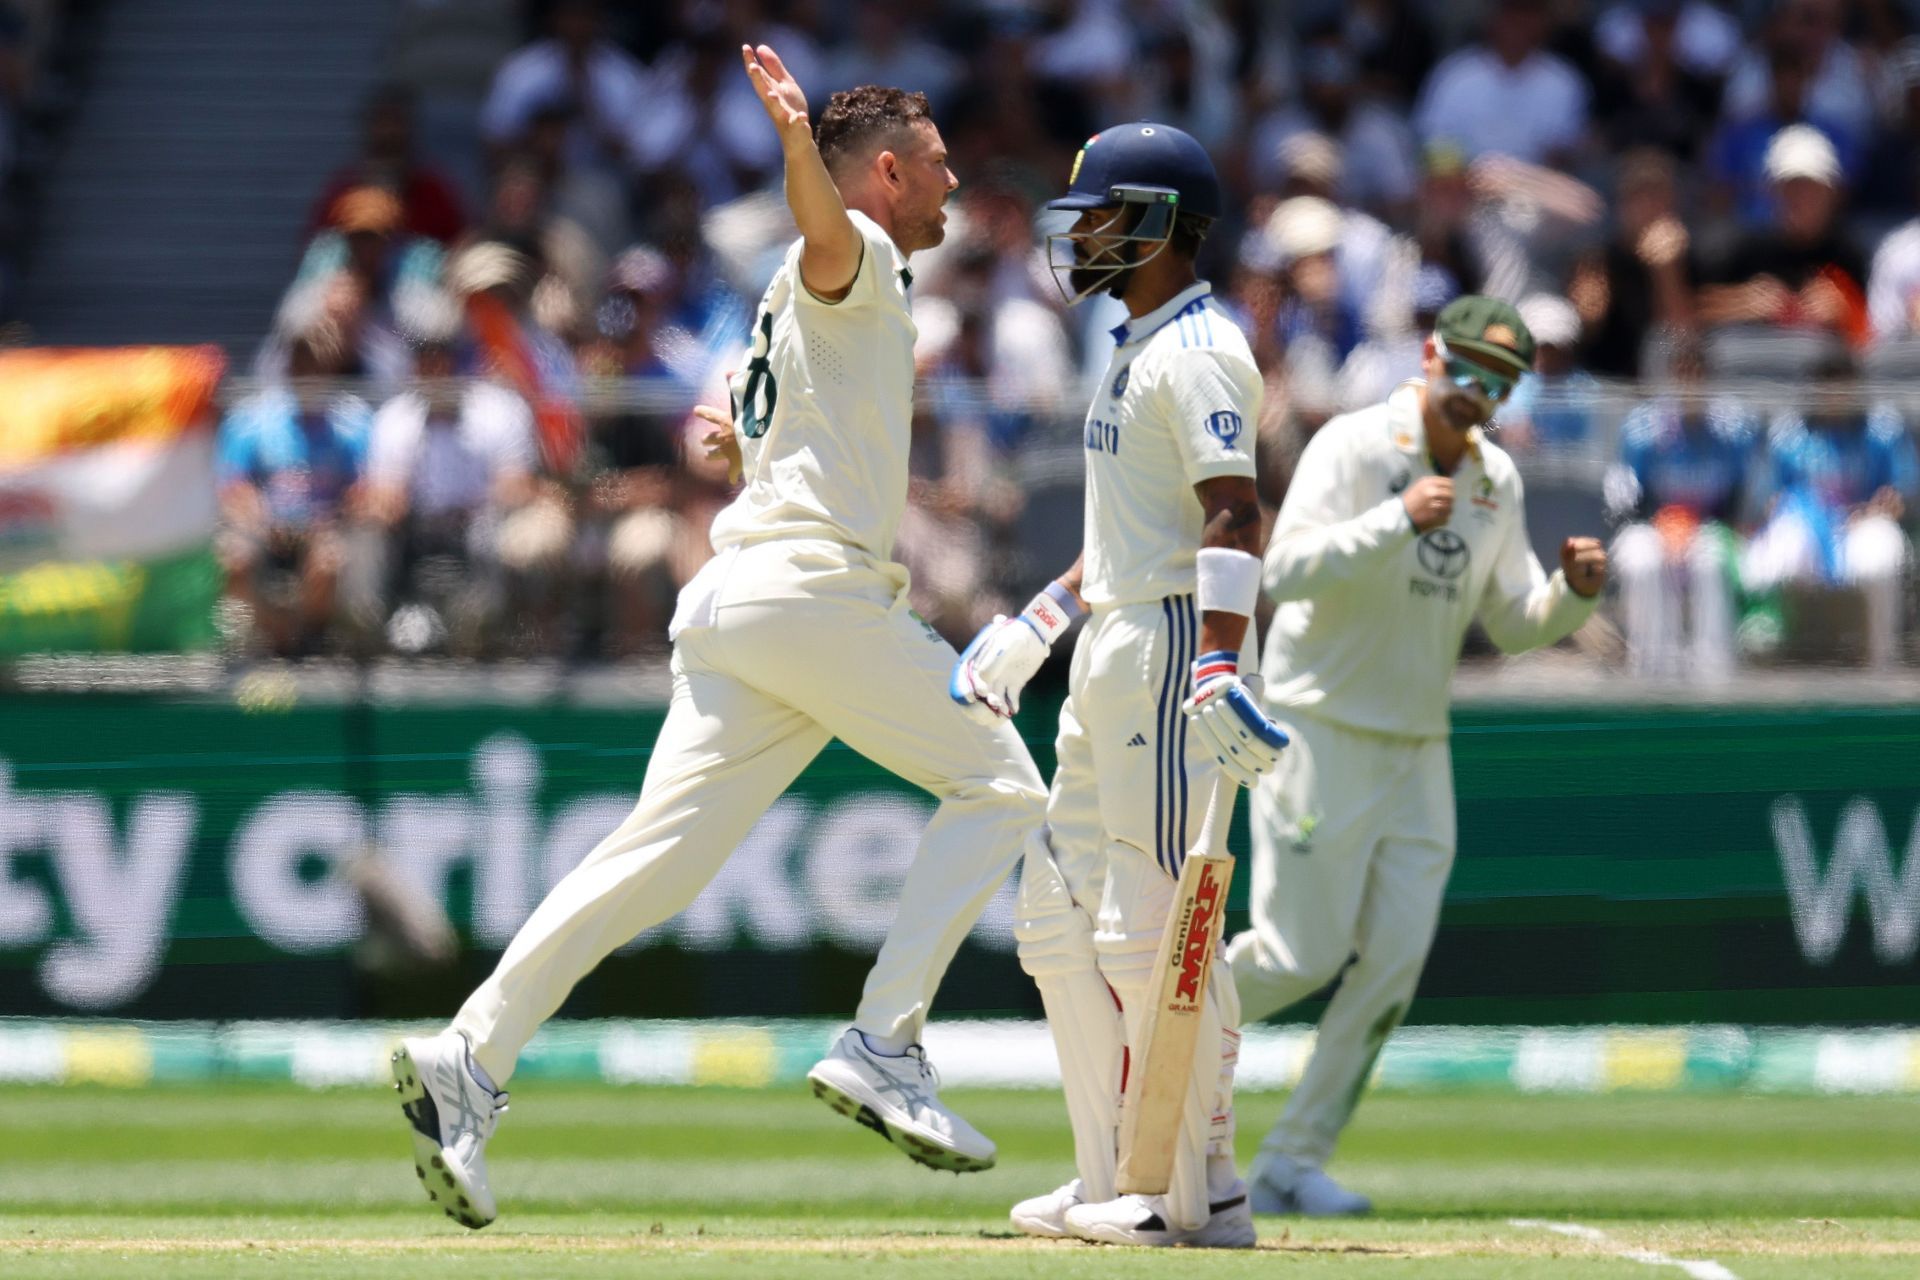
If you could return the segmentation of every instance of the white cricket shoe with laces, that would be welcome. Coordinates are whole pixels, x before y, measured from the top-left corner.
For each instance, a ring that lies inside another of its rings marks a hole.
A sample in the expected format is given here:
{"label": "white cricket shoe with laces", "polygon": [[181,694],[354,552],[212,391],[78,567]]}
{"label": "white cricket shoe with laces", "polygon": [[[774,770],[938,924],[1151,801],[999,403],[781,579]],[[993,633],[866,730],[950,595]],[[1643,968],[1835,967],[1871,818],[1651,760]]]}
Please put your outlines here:
{"label": "white cricket shoe with laces", "polygon": [[872,1053],[857,1030],[849,1029],[808,1075],[813,1092],[835,1110],[882,1135],[918,1163],[937,1169],[959,1173],[990,1169],[996,1161],[996,1145],[944,1105],[938,1097],[938,1080],[920,1045],[912,1045],[901,1057]]}
{"label": "white cricket shoe with laces", "polygon": [[431,1201],[440,1204],[448,1216],[473,1230],[483,1228],[494,1220],[498,1211],[489,1186],[483,1149],[508,1101],[507,1092],[491,1092],[480,1084],[472,1071],[469,1044],[461,1033],[450,1029],[436,1036],[405,1039],[391,1059],[396,1091],[401,1095],[402,1109],[412,1127],[416,1172]]}
{"label": "white cricket shoe with laces", "polygon": [[1252,1206],[1256,1213],[1319,1217],[1358,1216],[1372,1212],[1372,1203],[1366,1196],[1345,1189],[1320,1169],[1284,1156],[1258,1158],[1253,1165]]}
{"label": "white cricket shoe with laces", "polygon": [[1076,1178],[1055,1191],[1018,1202],[1009,1213],[1012,1224],[1023,1233],[1041,1238],[1067,1238],[1072,1234],[1066,1223],[1067,1210],[1084,1203],[1084,1184]]}
{"label": "white cricket shoe with laces", "polygon": [[1253,1248],[1257,1240],[1245,1183],[1236,1178],[1226,1194],[1210,1203],[1211,1217],[1197,1230],[1187,1230],[1174,1225],[1165,1215],[1164,1196],[1125,1195],[1103,1203],[1077,1205],[1066,1210],[1064,1217],[1070,1233],[1080,1239],[1107,1244],[1158,1247]]}

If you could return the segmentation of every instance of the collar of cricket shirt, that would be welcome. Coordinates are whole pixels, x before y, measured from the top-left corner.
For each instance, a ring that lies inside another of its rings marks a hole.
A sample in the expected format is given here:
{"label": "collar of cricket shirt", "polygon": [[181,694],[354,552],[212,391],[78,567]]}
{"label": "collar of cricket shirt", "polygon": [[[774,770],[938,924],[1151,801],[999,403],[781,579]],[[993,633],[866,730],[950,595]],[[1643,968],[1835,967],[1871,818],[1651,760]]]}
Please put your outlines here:
{"label": "collar of cricket shirt", "polygon": [[1117,345],[1123,346],[1142,341],[1187,311],[1189,307],[1197,308],[1211,292],[1211,283],[1199,280],[1159,307],[1143,316],[1129,320],[1115,327],[1110,331]]}

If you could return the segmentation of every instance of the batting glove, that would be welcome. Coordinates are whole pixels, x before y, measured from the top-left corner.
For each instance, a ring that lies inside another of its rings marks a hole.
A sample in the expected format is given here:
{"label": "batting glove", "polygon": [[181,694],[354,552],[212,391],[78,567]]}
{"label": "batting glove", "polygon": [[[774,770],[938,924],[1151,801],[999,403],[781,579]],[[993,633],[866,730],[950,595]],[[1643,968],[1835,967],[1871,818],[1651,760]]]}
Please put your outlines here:
{"label": "batting glove", "polygon": [[959,657],[950,676],[949,695],[975,720],[988,724],[1011,717],[1018,711],[1021,690],[1043,664],[1053,643],[1084,609],[1072,594],[1055,582],[1037,595],[1018,616],[998,615],[975,636]]}
{"label": "batting glove", "polygon": [[1258,676],[1240,677],[1236,652],[1217,651],[1201,655],[1193,664],[1193,693],[1182,706],[1203,745],[1213,753],[1228,778],[1243,787],[1253,787],[1261,774],[1272,768],[1289,742],[1288,736],[1259,706],[1256,689],[1251,684]]}

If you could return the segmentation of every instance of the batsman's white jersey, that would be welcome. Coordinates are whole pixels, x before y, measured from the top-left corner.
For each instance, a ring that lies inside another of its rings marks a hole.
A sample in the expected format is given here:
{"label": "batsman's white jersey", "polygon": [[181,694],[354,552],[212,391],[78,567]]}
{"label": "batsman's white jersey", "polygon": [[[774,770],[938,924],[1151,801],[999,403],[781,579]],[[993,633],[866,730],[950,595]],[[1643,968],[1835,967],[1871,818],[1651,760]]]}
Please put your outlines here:
{"label": "batsman's white jersey", "polygon": [[1201,281],[1158,310],[1112,330],[1117,345],[1083,428],[1087,467],[1082,596],[1089,606],[1144,603],[1195,590],[1195,557],[1204,532],[1204,514],[1192,486],[1212,477],[1253,475],[1252,437],[1263,384],[1248,343],[1237,325],[1211,300],[1211,285]]}
{"label": "batsman's white jersey", "polygon": [[831,304],[810,295],[799,278],[799,244],[789,253],[755,318],[755,356],[736,383],[736,433],[745,436],[746,490],[713,525],[715,556],[684,590],[673,622],[672,699],[632,814],[553,889],[455,1019],[482,1068],[504,1085],[523,1046],[578,982],[611,951],[688,905],[769,806],[833,737],[940,799],[904,882],[892,927],[866,984],[854,1024],[866,1033],[916,1039],[941,977],[963,937],[1007,876],[1042,816],[1043,788],[1026,746],[1010,724],[981,727],[956,710],[946,688],[956,652],[908,608],[906,569],[888,559],[905,496],[913,385],[905,261],[876,223],[853,213],[866,247],[849,296]]}
{"label": "batsman's white jersey", "polygon": [[1546,576],[1527,542],[1521,481],[1509,456],[1477,432],[1454,474],[1455,504],[1447,524],[1416,534],[1399,495],[1414,481],[1433,474],[1414,382],[1376,406],[1331,420],[1309,442],[1287,494],[1263,564],[1265,589],[1278,602],[1265,653],[1268,708],[1293,740],[1253,797],[1252,929],[1232,940],[1227,953],[1246,1017],[1264,1019],[1340,977],[1304,1075],[1262,1150],[1317,1167],[1329,1157],[1381,1047],[1406,1011],[1430,946],[1455,848],[1455,820],[1448,743],[1448,689],[1466,627],[1477,614],[1494,642],[1510,653],[1552,642],[1575,630],[1595,606],[1569,589],[1561,572]]}
{"label": "batsman's white jersey", "polygon": [[[1184,855],[1197,839],[1218,766],[1189,732],[1182,705],[1191,692],[1191,665],[1199,650],[1195,555],[1202,542],[1204,513],[1193,486],[1206,478],[1253,475],[1252,436],[1263,385],[1243,335],[1201,283],[1114,332],[1117,348],[1085,422],[1086,494],[1083,594],[1091,610],[1075,649],[1056,743],[1057,759],[1044,832],[1024,864],[1017,933],[1023,964],[1039,985],[1058,1047],[1081,1177],[1092,1201],[1113,1197],[1123,1049],[1139,1049],[1154,960]],[[1222,1042],[1221,1082],[1210,1114],[1190,1118],[1190,1148],[1177,1163],[1170,1202],[1205,1221],[1204,1155],[1231,1152],[1231,1074],[1237,1054],[1239,1020],[1224,969],[1211,987],[1212,1034]]]}

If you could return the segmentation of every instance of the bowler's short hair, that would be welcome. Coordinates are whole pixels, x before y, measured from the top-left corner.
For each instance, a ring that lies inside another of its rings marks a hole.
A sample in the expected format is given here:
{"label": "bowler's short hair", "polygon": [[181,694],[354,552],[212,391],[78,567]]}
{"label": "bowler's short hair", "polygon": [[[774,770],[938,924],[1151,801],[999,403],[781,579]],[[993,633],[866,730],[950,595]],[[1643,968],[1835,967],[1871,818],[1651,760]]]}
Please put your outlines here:
{"label": "bowler's short hair", "polygon": [[816,125],[816,146],[829,173],[841,173],[849,164],[858,165],[884,149],[901,149],[908,130],[918,122],[932,123],[931,107],[924,93],[870,85],[832,94]]}

